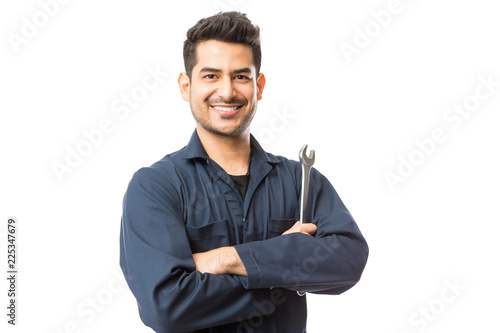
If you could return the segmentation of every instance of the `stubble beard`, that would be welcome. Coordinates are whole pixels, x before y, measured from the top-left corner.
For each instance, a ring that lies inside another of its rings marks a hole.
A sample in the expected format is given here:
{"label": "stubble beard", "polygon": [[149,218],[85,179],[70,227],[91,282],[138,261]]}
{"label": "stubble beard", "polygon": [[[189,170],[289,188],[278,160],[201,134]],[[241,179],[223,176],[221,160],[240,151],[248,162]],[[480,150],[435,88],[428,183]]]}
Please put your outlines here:
{"label": "stubble beard", "polygon": [[[221,136],[230,137],[235,137],[240,135],[247,131],[255,114],[256,109],[257,105],[253,103],[250,111],[245,115],[240,125],[230,132],[224,131],[218,128],[211,122],[209,118],[205,119],[199,116],[199,112],[195,110],[194,102],[190,101],[190,106],[192,114],[196,122],[201,126],[207,131],[213,134]],[[211,107],[209,102],[205,101],[202,105],[209,111]],[[221,119],[226,120],[230,120],[236,118],[238,114],[228,117],[221,117]],[[242,106],[242,108],[248,105],[246,101]]]}

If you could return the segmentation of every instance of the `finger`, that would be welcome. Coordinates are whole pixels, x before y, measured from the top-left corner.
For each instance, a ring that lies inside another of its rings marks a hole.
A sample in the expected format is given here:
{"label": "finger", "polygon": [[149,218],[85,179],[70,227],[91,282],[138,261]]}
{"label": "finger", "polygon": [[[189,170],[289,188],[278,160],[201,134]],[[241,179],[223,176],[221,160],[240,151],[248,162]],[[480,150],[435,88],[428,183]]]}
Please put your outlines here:
{"label": "finger", "polygon": [[293,226],[284,232],[283,231],[282,235],[286,235],[291,233],[300,232],[300,221],[297,221]]}
{"label": "finger", "polygon": [[302,233],[306,233],[312,236],[316,233],[317,229],[317,227],[315,224],[311,223],[305,223],[301,225],[301,231]]}

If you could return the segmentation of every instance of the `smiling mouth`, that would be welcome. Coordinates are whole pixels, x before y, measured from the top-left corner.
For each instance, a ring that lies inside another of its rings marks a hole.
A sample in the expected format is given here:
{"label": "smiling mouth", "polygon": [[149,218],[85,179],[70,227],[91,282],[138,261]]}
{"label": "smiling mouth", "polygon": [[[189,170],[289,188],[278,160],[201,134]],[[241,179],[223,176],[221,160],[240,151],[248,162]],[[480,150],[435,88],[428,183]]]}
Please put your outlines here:
{"label": "smiling mouth", "polygon": [[234,115],[241,109],[242,105],[230,106],[225,106],[215,105],[210,106],[219,114],[224,117],[229,117]]}
{"label": "smiling mouth", "polygon": [[233,106],[229,107],[219,106],[211,106],[218,111],[227,112],[233,111],[240,108],[242,106]]}

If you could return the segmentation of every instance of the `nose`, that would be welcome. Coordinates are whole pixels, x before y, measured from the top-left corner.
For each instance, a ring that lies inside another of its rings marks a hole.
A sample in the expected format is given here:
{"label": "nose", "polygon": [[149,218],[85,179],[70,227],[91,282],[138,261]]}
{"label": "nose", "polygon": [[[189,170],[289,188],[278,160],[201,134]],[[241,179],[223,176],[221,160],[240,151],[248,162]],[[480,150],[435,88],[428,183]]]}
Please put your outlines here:
{"label": "nose", "polygon": [[221,79],[220,82],[217,88],[217,93],[220,97],[226,101],[230,100],[236,96],[236,92],[233,81],[229,77],[225,77],[222,81]]}

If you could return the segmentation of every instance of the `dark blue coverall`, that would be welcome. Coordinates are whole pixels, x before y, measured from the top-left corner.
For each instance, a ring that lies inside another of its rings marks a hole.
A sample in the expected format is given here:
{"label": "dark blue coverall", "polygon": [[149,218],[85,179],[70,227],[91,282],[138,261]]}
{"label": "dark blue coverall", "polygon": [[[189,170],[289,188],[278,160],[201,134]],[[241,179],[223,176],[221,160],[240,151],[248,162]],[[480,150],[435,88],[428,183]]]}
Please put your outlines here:
{"label": "dark blue coverall", "polygon": [[[137,171],[131,180],[124,198],[120,242],[120,264],[130,288],[137,300],[140,316],[145,324],[158,332],[240,332],[293,333],[306,331],[306,297],[299,297],[296,291],[324,294],[340,294],[355,285],[360,278],[368,257],[368,246],[351,215],[328,180],[312,167],[306,221],[317,225],[317,231],[314,237],[299,233],[280,235],[299,220],[301,180],[301,166],[299,162],[266,153],[252,135],[248,187],[244,200],[229,175],[207,155],[195,130],[187,147],[165,157],[151,166]],[[234,246],[246,269],[248,276],[202,274],[196,270],[192,254],[224,246]]]}

